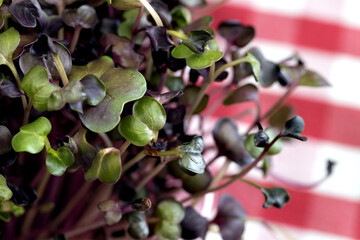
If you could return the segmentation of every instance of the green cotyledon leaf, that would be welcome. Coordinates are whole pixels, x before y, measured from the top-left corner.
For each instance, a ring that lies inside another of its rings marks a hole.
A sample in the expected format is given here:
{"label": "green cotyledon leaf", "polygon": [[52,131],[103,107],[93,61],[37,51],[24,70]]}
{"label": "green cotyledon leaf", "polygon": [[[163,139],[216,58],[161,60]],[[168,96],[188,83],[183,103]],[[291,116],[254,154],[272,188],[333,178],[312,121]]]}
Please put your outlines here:
{"label": "green cotyledon leaf", "polygon": [[15,135],[12,140],[12,146],[15,152],[21,152],[25,151],[34,154],[39,153],[44,147],[46,142],[48,141],[47,136],[51,130],[51,123],[46,117],[41,117],[33,122],[23,126],[20,128],[20,132]]}
{"label": "green cotyledon leaf", "polygon": [[146,83],[145,79],[141,73],[135,70],[112,69],[108,71],[101,76],[101,80],[104,82],[106,89],[106,97],[96,106],[89,106],[84,109],[84,114],[80,114],[80,118],[84,125],[92,131],[95,132],[106,132],[112,130],[120,122],[120,115],[124,107],[125,103],[139,99],[145,94],[146,88]]}
{"label": "green cotyledon leaf", "polygon": [[114,64],[113,59],[107,56],[103,56],[91,62],[84,66],[73,66],[70,73],[69,78],[70,81],[80,80],[84,78],[86,76],[90,74],[94,75],[98,78],[99,78],[107,71],[114,68]]}
{"label": "green cotyledon leaf", "polygon": [[4,64],[8,64],[10,61],[12,64],[12,56],[13,54],[20,42],[20,36],[19,32],[15,29],[11,27],[11,28],[7,30],[0,34],[0,65]]}
{"label": "green cotyledon leaf", "polygon": [[47,169],[52,175],[59,176],[63,175],[67,168],[71,166],[75,161],[75,158],[73,154],[68,148],[64,147],[59,147],[56,151],[52,149],[47,150],[48,154],[46,158],[46,165]]}
{"label": "green cotyledon leaf", "polygon": [[9,187],[8,187],[6,183],[6,179],[0,173],[0,204],[1,206],[3,202],[9,200],[12,196],[13,194]]}
{"label": "green cotyledon leaf", "polygon": [[24,77],[21,83],[21,87],[25,92],[28,97],[31,98],[32,103],[34,108],[39,111],[44,111],[48,110],[48,101],[52,93],[60,88],[60,87],[49,82],[49,78],[47,70],[43,67],[38,65],[30,69],[30,70]]}
{"label": "green cotyledon leaf", "polygon": [[158,101],[151,97],[144,97],[141,99],[136,101],[133,107],[133,116],[128,116],[121,120],[119,127],[119,131],[123,137],[125,137],[128,141],[137,146],[144,146],[153,140],[155,141],[157,140],[158,132],[165,125],[166,119],[166,115],[165,111],[163,107]]}
{"label": "green cotyledon leaf", "polygon": [[110,148],[101,149],[97,154],[94,159],[90,168],[85,172],[85,176],[86,180],[92,180],[98,178],[105,183],[114,183],[118,181],[120,177],[122,169],[120,152],[118,149],[110,147]]}

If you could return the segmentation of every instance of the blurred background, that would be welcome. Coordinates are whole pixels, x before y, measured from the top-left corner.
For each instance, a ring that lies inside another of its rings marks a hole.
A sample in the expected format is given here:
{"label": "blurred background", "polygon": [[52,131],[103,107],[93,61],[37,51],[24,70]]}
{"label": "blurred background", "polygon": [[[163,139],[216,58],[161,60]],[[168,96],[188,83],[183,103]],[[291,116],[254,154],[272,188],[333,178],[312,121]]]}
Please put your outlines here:
{"label": "blurred background", "polygon": [[[332,86],[320,88],[299,87],[286,102],[294,107],[296,115],[302,116],[306,123],[303,135],[309,137],[307,142],[293,142],[285,145],[282,152],[273,158],[272,171],[274,176],[264,179],[259,171],[250,173],[251,179],[265,186],[281,186],[288,190],[292,200],[281,209],[262,209],[263,195],[257,189],[240,182],[234,184],[220,192],[230,194],[238,199],[247,211],[249,217],[243,238],[245,240],[297,239],[302,240],[341,240],[360,239],[360,147],[360,81],[358,72],[360,68],[360,1],[354,0],[234,0],[227,1],[206,13],[214,17],[213,25],[215,29],[221,21],[227,19],[235,19],[246,25],[253,25],[256,30],[255,40],[248,47],[258,46],[265,57],[276,62],[288,57],[294,53],[298,53],[308,67],[318,72],[329,81]],[[285,92],[278,86],[260,90],[261,103],[265,105],[264,112]],[[326,175],[326,162],[333,159],[336,163],[332,176],[320,185],[314,188],[306,187],[320,180]],[[213,115],[214,124],[218,118],[225,116],[233,117],[237,107],[219,107]],[[218,196],[208,194],[207,200],[211,209],[211,203],[216,203]],[[248,122],[239,122],[239,129],[245,130]],[[292,183],[287,186],[280,178]],[[217,239],[214,234],[207,239]],[[213,128],[211,122],[208,130]],[[205,205],[204,212],[208,211]]]}

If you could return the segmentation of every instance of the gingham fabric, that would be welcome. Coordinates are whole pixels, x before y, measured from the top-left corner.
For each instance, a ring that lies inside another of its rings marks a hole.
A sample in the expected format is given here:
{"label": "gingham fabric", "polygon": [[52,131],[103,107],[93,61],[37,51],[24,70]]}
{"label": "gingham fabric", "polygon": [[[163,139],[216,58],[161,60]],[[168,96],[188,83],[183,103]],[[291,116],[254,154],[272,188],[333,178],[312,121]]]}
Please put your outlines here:
{"label": "gingham fabric", "polygon": [[[284,185],[273,178],[263,179],[260,173],[251,172],[250,178],[266,186],[281,186],[287,188],[292,200],[282,209],[265,209],[261,207],[264,200],[261,192],[243,183],[239,182],[225,189],[220,193],[229,193],[238,199],[246,209],[250,218],[260,218],[272,222],[292,236],[286,236],[275,229],[275,236],[258,221],[248,221],[243,239],[248,240],[296,239],[303,240],[341,240],[360,239],[360,96],[360,1],[355,0],[231,0],[209,12],[214,18],[215,27],[224,19],[236,19],[245,24],[253,25],[256,30],[256,37],[249,47],[257,45],[270,60],[279,61],[297,51],[304,60],[306,65],[320,73],[331,83],[332,87],[320,88],[299,87],[286,102],[295,106],[296,114],[303,117],[306,123],[303,135],[309,137],[306,143],[298,142],[285,145],[283,151],[273,159],[273,172],[277,175],[300,184],[314,183],[325,175],[326,160],[331,159],[337,162],[333,176],[320,186],[310,190],[300,189]],[[283,93],[282,88],[276,86],[261,91],[261,103],[265,112]],[[217,118],[225,116],[232,117],[241,110],[238,106],[218,107],[207,126],[210,131]],[[246,129],[247,121],[239,122],[240,131]],[[218,194],[207,196],[210,206],[212,200],[217,199]],[[215,234],[206,239],[216,239]],[[211,142],[211,133],[207,137]]]}

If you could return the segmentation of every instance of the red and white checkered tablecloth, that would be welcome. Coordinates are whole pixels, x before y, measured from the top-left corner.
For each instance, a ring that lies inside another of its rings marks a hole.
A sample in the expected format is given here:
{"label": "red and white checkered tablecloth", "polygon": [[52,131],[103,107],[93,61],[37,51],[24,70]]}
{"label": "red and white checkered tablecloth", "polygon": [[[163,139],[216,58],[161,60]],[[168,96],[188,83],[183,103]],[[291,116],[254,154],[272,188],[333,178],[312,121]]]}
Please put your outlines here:
{"label": "red and white checkered tablecloth", "polygon": [[[250,217],[260,217],[273,222],[285,229],[297,240],[341,240],[360,239],[360,91],[360,0],[230,0],[210,13],[214,18],[214,28],[223,20],[234,19],[256,27],[256,39],[249,45],[259,47],[267,58],[278,62],[296,52],[304,59],[306,64],[324,76],[333,86],[326,88],[315,88],[301,87],[286,101],[295,107],[296,113],[304,118],[306,125],[303,135],[308,137],[308,143],[297,142],[286,145],[281,153],[273,159],[274,172],[280,176],[301,183],[311,183],[324,176],[326,161],[331,158],[338,163],[331,178],[315,189],[303,190],[283,185],[274,179],[263,179],[259,173],[251,173],[250,178],[268,186],[281,186],[287,188],[292,200],[280,210],[274,208],[262,209],[263,197],[260,191],[240,182],[236,183],[221,192],[231,194],[238,199],[246,209]],[[252,221],[248,221],[243,240],[269,240],[276,239],[262,225]],[[261,90],[261,103],[265,112],[284,91],[277,86]],[[210,130],[217,119],[224,116],[232,117],[238,110],[236,105],[229,107],[219,107],[213,116],[213,121],[207,124]],[[278,239],[289,239],[280,234]],[[210,195],[208,201],[215,197]],[[242,124],[238,123],[241,130]],[[211,140],[211,135],[207,137]]]}

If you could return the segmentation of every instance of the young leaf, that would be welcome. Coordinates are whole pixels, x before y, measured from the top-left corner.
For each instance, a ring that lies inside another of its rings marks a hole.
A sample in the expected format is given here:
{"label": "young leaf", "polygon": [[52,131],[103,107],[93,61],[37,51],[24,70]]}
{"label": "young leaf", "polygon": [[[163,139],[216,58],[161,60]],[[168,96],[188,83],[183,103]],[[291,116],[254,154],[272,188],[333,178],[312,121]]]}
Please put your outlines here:
{"label": "young leaf", "polygon": [[56,151],[52,149],[47,149],[48,154],[46,158],[46,165],[47,169],[52,175],[59,176],[63,175],[67,168],[71,166],[75,161],[74,155],[73,154],[68,148],[64,147],[59,147]]}
{"label": "young leaf", "polygon": [[[180,103],[181,103],[187,106],[191,106],[194,102],[195,101],[197,96],[200,91],[200,88],[196,86],[188,86],[184,89],[184,93],[180,98]],[[197,114],[201,112],[205,109],[207,105],[209,100],[209,96],[208,95],[204,95],[198,106],[195,110],[193,114]]]}
{"label": "young leaf", "polygon": [[176,224],[163,220],[159,222],[158,222],[155,227],[155,233],[156,235],[159,240],[177,240],[180,238],[181,234],[181,228],[179,224]]}
{"label": "young leaf", "polygon": [[183,219],[185,215],[184,209],[181,203],[174,200],[162,200],[158,205],[156,211],[157,216],[162,220],[164,220],[171,223],[176,224],[180,223]]}
{"label": "young leaf", "polygon": [[7,185],[6,183],[6,179],[0,173],[0,204],[1,206],[3,202],[9,200],[13,195],[12,191],[10,189]]}
{"label": "young leaf", "polygon": [[[262,147],[256,147],[254,137],[257,135],[255,134],[251,134],[247,136],[245,141],[244,144],[246,149],[252,157],[256,158],[263,152],[264,148]],[[279,153],[282,149],[282,142],[279,138],[271,147],[268,152],[267,155],[274,155]],[[266,129],[265,132],[269,138],[268,141],[269,142],[270,142],[276,137],[276,133],[272,130],[270,129]]]}
{"label": "young leaf", "polygon": [[[251,63],[245,62],[243,63],[238,64],[234,66],[233,67],[233,78],[232,82],[233,84],[237,84],[242,80],[247,77],[252,75],[252,68],[250,64]],[[242,57],[243,57],[242,52],[238,50],[231,52],[231,57],[232,61],[239,59]]]}
{"label": "young leaf", "polygon": [[134,50],[134,45],[132,41],[124,37],[117,37],[120,39],[116,42],[117,43],[113,45],[111,50],[114,61],[117,64],[121,67],[125,69],[137,69],[141,66],[140,65],[144,58],[145,57],[141,54],[140,54]]}
{"label": "young leaf", "polygon": [[140,120],[133,116],[127,116],[121,120],[118,129],[121,135],[125,138],[130,142],[136,146],[144,146],[148,144],[154,139],[156,138],[155,132],[150,129],[149,128],[146,124],[140,121]]}
{"label": "young leaf", "polygon": [[111,69],[101,76],[101,79],[104,83],[106,87],[106,96],[101,103],[94,107],[89,107],[84,110],[84,114],[80,114],[80,118],[86,127],[95,132],[106,132],[112,130],[119,123],[122,110],[125,103],[141,98],[144,94],[146,90],[146,82],[142,74],[135,70],[131,70]]}
{"label": "young leaf", "polygon": [[84,86],[84,90],[86,95],[86,103],[91,106],[95,106],[97,105],[105,98],[106,94],[106,87],[104,83],[98,78],[94,75],[88,75],[86,76],[80,80],[81,84]]}
{"label": "young leaf", "polygon": [[258,100],[258,90],[256,86],[252,84],[246,84],[246,85],[239,87],[232,91],[227,94],[224,99],[223,102],[224,105],[230,105],[249,101],[253,101],[257,102]]}
{"label": "young leaf", "polygon": [[[201,30],[199,29],[205,30],[211,34],[213,34],[214,31],[209,27],[209,24],[213,21],[213,17],[211,16],[204,16],[192,22],[189,24],[184,26],[184,30],[185,34],[189,34],[192,31],[197,30]],[[187,0],[187,2],[190,2],[190,1]],[[191,2],[195,2],[193,0]]]}
{"label": "young leaf", "polygon": [[105,200],[107,201],[100,202],[98,205],[98,209],[103,212],[105,213],[105,214],[104,218],[107,225],[112,225],[119,222],[121,220],[122,216],[122,212],[120,207],[119,206],[118,202],[116,202],[112,200]]}
{"label": "young leaf", "polygon": [[213,36],[208,32],[204,30],[193,30],[195,31],[191,31],[188,38],[183,41],[182,44],[183,44],[189,48],[189,49],[195,53],[200,54],[205,52],[205,48],[209,41],[213,39]]}
{"label": "young leaf", "polygon": [[28,185],[24,185],[18,186],[9,182],[8,185],[11,190],[13,193],[12,200],[16,205],[20,206],[24,206],[29,205],[35,202],[38,197],[36,192],[33,188]]}
{"label": "young leaf", "polygon": [[147,93],[161,104],[164,104],[177,97],[178,97],[182,96],[183,92],[180,90],[175,90],[170,92],[160,93],[149,90],[148,89]]}
{"label": "young leaf", "polygon": [[12,201],[5,201],[0,207],[0,219],[7,222],[10,221],[11,215],[11,213],[16,217],[20,216],[24,214],[25,210],[23,207],[19,206],[18,206]]}
{"label": "young leaf", "polygon": [[215,51],[207,49],[204,53],[200,54],[193,54],[189,57],[186,60],[187,65],[191,68],[194,69],[201,69],[209,67],[212,63],[213,62],[219,61],[223,56],[223,53],[219,51]]}
{"label": "young leaf", "polygon": [[130,236],[136,239],[141,239],[146,238],[149,234],[149,228],[147,223],[146,218],[145,212],[133,211],[134,212],[130,212],[127,216],[128,222],[130,223],[130,227],[128,228],[128,232]]}
{"label": "young leaf", "polygon": [[[294,66],[292,65],[289,66],[284,64],[280,64],[281,70],[284,75],[284,78],[286,78],[290,80],[290,81],[299,80],[299,85],[302,86],[317,87],[330,86],[331,84],[324,78],[319,74],[318,73],[306,68],[303,64],[299,64]],[[296,60],[300,61],[297,56]]]}
{"label": "young leaf", "polygon": [[41,15],[38,19],[39,27],[39,31],[50,36],[56,36],[58,32],[64,25],[63,21],[62,21],[60,16],[56,15],[51,15],[49,16],[44,10],[43,12],[42,10]]}
{"label": "young leaf", "polygon": [[120,124],[118,129],[122,136],[126,138],[128,141],[137,146],[144,146],[153,140],[156,141],[157,139],[158,131],[164,127],[166,120],[166,114],[164,109],[162,105],[152,97],[144,97],[134,103],[133,108],[133,116],[128,116],[121,120]]}
{"label": "young leaf", "polygon": [[166,121],[166,114],[164,109],[162,105],[152,97],[143,97],[143,98],[135,102],[134,106],[133,107],[133,116],[137,118],[146,124],[149,128],[150,129],[154,131],[158,131],[163,128],[164,125]]}
{"label": "young leaf", "polygon": [[173,49],[171,53],[172,56],[177,59],[186,58],[186,62],[189,67],[193,69],[201,69],[209,67],[213,61],[215,62],[221,59],[223,55],[223,53],[218,51],[215,51],[208,49],[204,52],[200,54],[194,53],[189,47],[182,43]]}
{"label": "young leaf", "polygon": [[318,87],[326,86],[330,86],[330,83],[324,78],[319,74],[311,70],[307,70],[300,80],[299,85],[303,86]]}
{"label": "young leaf", "polygon": [[210,172],[206,169],[205,170],[203,174],[197,174],[194,176],[190,176],[187,174],[183,177],[182,178],[183,186],[184,190],[192,194],[202,191],[208,188],[212,180],[212,176]]}
{"label": "young leaf", "polygon": [[12,136],[9,130],[6,126],[0,125],[0,155],[8,152],[12,149],[11,144]]}
{"label": "young leaf", "polygon": [[15,135],[12,140],[12,147],[16,152],[20,152],[25,151],[34,154],[39,153],[43,149],[45,145],[45,141],[48,141],[47,136],[51,130],[51,123],[46,117],[41,117],[33,122],[23,126],[20,128],[20,132]]}
{"label": "young leaf", "polygon": [[48,73],[44,67],[40,66],[35,66],[26,74],[21,83],[21,87],[29,98],[32,98],[32,102],[35,109],[39,111],[44,111],[48,110],[48,102],[49,98],[54,91],[60,89],[60,87],[49,82]]}
{"label": "young leaf", "polygon": [[0,34],[0,65],[12,63],[12,56],[13,54],[20,42],[20,36],[19,32],[12,27]]}
{"label": "young leaf", "polygon": [[22,96],[24,94],[22,93],[21,93],[16,85],[11,81],[9,77],[4,77],[1,73],[0,75],[0,97],[5,96],[12,98],[17,98]]}
{"label": "young leaf", "polygon": [[84,66],[73,66],[70,73],[69,78],[70,81],[80,80],[84,78],[86,76],[91,74],[97,76],[95,77],[99,78],[107,71],[114,68],[114,64],[113,59],[107,56],[103,56],[91,62]]}
{"label": "young leaf", "polygon": [[258,75],[257,79],[262,86],[264,87],[268,87],[272,85],[273,83],[277,81],[280,73],[280,67],[276,64],[272,62],[266,60],[261,63],[261,70]]}
{"label": "young leaf", "polygon": [[269,136],[261,129],[260,128],[256,134],[255,133],[254,140],[254,145],[257,147],[265,147],[269,142]]}
{"label": "young leaf", "polygon": [[241,48],[245,46],[254,38],[255,34],[255,30],[253,27],[249,26],[245,26],[240,23],[241,22],[235,21],[230,21],[232,20],[228,21],[225,21],[220,24],[218,30],[220,35],[226,39],[229,43],[229,44],[233,44]]}
{"label": "young leaf", "polygon": [[203,150],[204,146],[204,142],[201,136],[195,136],[192,140],[191,142],[184,143],[179,146],[179,148],[181,152],[181,158],[179,161],[180,167],[189,171],[196,174],[200,174],[204,173],[204,172],[206,165],[203,157],[201,153]]}
{"label": "young leaf", "polygon": [[244,231],[245,225],[246,212],[240,203],[230,195],[225,194],[221,196],[218,206],[218,212],[213,222],[219,225],[222,238],[229,240],[236,240],[240,239]]}
{"label": "young leaf", "polygon": [[146,211],[150,209],[152,205],[152,203],[150,199],[145,197],[141,197],[143,198],[139,198],[133,201],[131,204],[132,209],[134,209],[136,211]]}
{"label": "young leaf", "polygon": [[87,142],[86,138],[86,134],[87,130],[85,128],[81,127],[78,132],[74,135],[73,139],[77,145],[78,151],[75,155],[75,159],[76,163],[82,166],[85,171],[89,169],[91,166],[92,162],[95,157],[97,153],[95,148],[90,144]]}
{"label": "young leaf", "polygon": [[232,119],[228,118],[221,118],[216,124],[214,128],[212,133],[218,149],[220,155],[225,156],[235,162],[241,166],[247,165],[249,163],[253,160],[252,158],[246,150],[244,146],[244,138],[239,134],[238,129],[236,123]]}
{"label": "young leaf", "polygon": [[86,180],[92,180],[98,177],[102,182],[107,183],[115,183],[119,180],[121,173],[122,168],[121,163],[121,159],[120,152],[118,149],[110,147],[110,148],[101,149],[97,154],[95,158],[92,163],[91,167],[85,172],[85,176]]}
{"label": "young leaf", "polygon": [[16,160],[18,155],[14,150],[10,150],[10,151],[4,154],[1,154],[0,157],[0,167],[6,167],[4,168],[11,166]]}
{"label": "young leaf", "polygon": [[294,114],[294,109],[289,105],[285,105],[280,108],[270,117],[269,122],[270,125],[275,127],[278,129],[283,129],[284,126],[286,121],[291,118]]}
{"label": "young leaf", "polygon": [[263,204],[263,208],[268,208],[272,206],[276,207],[277,208],[282,208],[284,204],[286,204],[290,199],[290,197],[285,189],[279,187],[276,187],[272,188],[261,188],[261,190],[265,198],[265,203]]}
{"label": "young leaf", "polygon": [[172,50],[171,55],[175,58],[179,59],[181,58],[185,58],[189,57],[193,54],[195,54],[191,51],[192,50],[185,45],[181,44],[177,46]]}
{"label": "young leaf", "polygon": [[[136,19],[139,13],[139,9],[131,9],[133,10],[128,10],[124,12],[122,17],[124,18],[124,19],[118,27],[117,30],[117,35],[123,37],[127,37],[125,38],[131,39],[133,35],[133,28],[136,21]],[[147,19],[145,14],[144,13],[140,20],[139,25],[138,27],[143,29],[144,28],[151,25]],[[141,35],[136,38],[136,43],[140,39],[142,43],[144,35],[139,34]],[[120,2],[124,0],[118,0]],[[135,1],[129,0],[133,2]],[[141,4],[140,1],[139,4]]]}
{"label": "young leaf", "polygon": [[163,27],[147,27],[146,30],[147,35],[149,38],[151,42],[152,47],[157,51],[162,48],[167,48],[172,46],[174,44],[173,43],[169,37],[167,30],[167,28]]}
{"label": "young leaf", "polygon": [[260,72],[261,70],[260,63],[256,57],[252,54],[249,52],[248,51],[243,59],[244,62],[247,62],[251,64],[253,74],[256,80],[258,81]]}
{"label": "young leaf", "polygon": [[35,27],[37,22],[36,23],[37,18],[39,18],[41,14],[41,9],[40,5],[37,0],[16,0],[11,3],[9,7],[9,11],[16,19],[22,26],[29,28],[33,28]]}
{"label": "young leaf", "polygon": [[90,28],[94,26],[98,21],[98,20],[95,9],[92,7],[88,5],[84,4],[79,7],[80,8],[74,9],[67,9],[63,12],[61,17],[63,21],[65,24],[74,28],[79,27],[79,26],[83,28]]}
{"label": "young leaf", "polygon": [[[55,79],[59,79],[60,77],[59,73],[55,66],[51,57],[49,59],[48,57],[44,58],[39,58],[34,56],[28,51],[21,55],[21,56],[19,60],[19,64],[21,71],[25,74],[29,72],[29,70],[38,65],[42,66],[48,70],[51,78],[54,80]],[[69,74],[72,68],[72,59],[70,54],[66,47],[61,44],[57,42],[54,42],[54,46],[55,50],[57,53],[67,75],[68,74]]]}
{"label": "young leaf", "polygon": [[302,137],[300,136],[303,131],[305,124],[304,120],[299,116],[296,116],[286,122],[285,124],[285,128],[283,132],[283,135],[301,140],[302,141],[306,141],[307,139],[306,137]]}
{"label": "young leaf", "polygon": [[0,212],[0,219],[5,222],[9,222],[11,219],[11,214],[7,212]]}
{"label": "young leaf", "polygon": [[184,239],[194,239],[199,238],[204,239],[209,225],[209,221],[205,218],[199,214],[190,206],[189,206],[185,208],[185,216],[181,223],[181,237]]}
{"label": "young leaf", "polygon": [[182,29],[184,25],[189,24],[191,21],[191,14],[189,10],[186,7],[182,6],[175,6],[175,7],[171,9],[170,13],[171,13],[172,20],[172,24],[175,30],[176,29]]}
{"label": "young leaf", "polygon": [[86,99],[88,97],[87,96],[84,90],[84,87],[80,81],[71,81],[70,83],[63,88],[57,90],[52,92],[48,100],[48,104],[47,107],[49,111],[60,110],[67,103],[75,103]]}
{"label": "young leaf", "polygon": [[57,52],[57,50],[53,42],[49,36],[45,34],[41,34],[38,40],[31,46],[30,51],[31,55],[35,56],[36,57],[42,57],[47,56],[50,54],[58,53]]}

